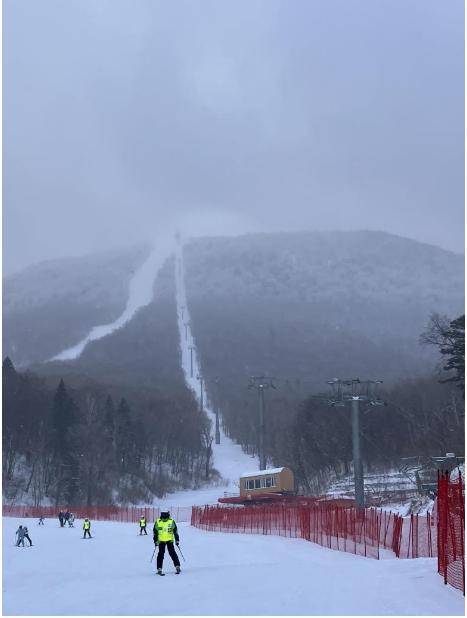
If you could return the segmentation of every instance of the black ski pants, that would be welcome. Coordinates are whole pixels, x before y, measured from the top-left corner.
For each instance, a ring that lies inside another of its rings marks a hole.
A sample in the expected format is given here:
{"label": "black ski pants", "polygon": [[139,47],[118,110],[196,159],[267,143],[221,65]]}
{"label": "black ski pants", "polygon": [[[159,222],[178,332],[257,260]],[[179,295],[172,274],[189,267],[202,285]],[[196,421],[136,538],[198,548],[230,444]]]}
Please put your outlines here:
{"label": "black ski pants", "polygon": [[143,533],[143,531],[145,535],[147,535],[146,526],[141,526],[140,529],[140,535],[144,534]]}
{"label": "black ski pants", "polygon": [[159,542],[159,550],[157,556],[157,569],[162,569],[166,545],[169,554],[172,559],[174,566],[180,566],[180,562],[177,554],[175,549],[173,541],[169,541],[165,542]]}
{"label": "black ski pants", "polygon": [[86,538],[86,534],[88,534],[89,538],[91,538],[90,529],[85,529],[84,532],[83,538]]}
{"label": "black ski pants", "polygon": [[30,546],[32,546],[32,542],[29,536],[30,535],[24,535],[24,538],[28,539],[28,540],[30,544]]}

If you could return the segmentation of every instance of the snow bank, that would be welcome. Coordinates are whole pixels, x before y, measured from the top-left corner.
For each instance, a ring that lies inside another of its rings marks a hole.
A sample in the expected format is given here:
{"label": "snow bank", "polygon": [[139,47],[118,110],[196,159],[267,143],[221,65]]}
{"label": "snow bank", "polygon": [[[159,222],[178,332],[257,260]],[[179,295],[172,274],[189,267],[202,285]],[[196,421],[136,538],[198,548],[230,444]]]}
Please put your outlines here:
{"label": "snow bank", "polygon": [[167,555],[163,564],[168,576],[162,578],[155,576],[155,564],[150,562],[153,547],[151,535],[139,537],[137,525],[106,522],[92,522],[93,539],[82,540],[82,522],[76,522],[76,528],[60,528],[57,521],[48,519],[43,527],[37,526],[34,520],[27,521],[34,548],[13,547],[14,534],[20,520],[3,518],[3,613],[10,615],[463,615],[463,598],[461,593],[444,584],[436,569],[436,559],[401,560],[391,559],[378,561],[325,549],[303,540],[266,536],[204,532],[186,525],[180,525],[181,546],[186,559],[182,564],[182,574],[175,577],[170,559]]}

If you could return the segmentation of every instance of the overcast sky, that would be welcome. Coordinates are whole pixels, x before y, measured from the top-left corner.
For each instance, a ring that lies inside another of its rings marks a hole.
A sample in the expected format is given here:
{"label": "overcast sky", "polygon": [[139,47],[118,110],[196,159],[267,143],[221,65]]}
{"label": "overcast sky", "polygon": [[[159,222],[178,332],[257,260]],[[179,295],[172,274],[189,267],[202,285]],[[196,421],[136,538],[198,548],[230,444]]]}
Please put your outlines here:
{"label": "overcast sky", "polygon": [[202,233],[311,229],[381,229],[463,252],[464,243],[464,9],[462,0],[189,0],[4,0],[4,177],[4,272],[9,273],[41,259],[78,254],[148,240],[166,225],[180,218],[191,232]]}

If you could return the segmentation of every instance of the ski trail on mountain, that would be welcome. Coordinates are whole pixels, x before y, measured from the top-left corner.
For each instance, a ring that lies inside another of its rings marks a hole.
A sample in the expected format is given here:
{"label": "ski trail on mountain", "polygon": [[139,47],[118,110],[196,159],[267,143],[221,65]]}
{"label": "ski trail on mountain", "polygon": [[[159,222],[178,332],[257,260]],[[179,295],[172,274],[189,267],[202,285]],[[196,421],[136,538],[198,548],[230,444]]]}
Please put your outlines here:
{"label": "ski trail on mountain", "polygon": [[112,333],[123,326],[132,319],[138,309],[149,304],[153,298],[153,284],[161,267],[174,251],[176,246],[173,236],[158,237],[155,242],[154,247],[149,256],[131,280],[129,287],[129,297],[124,311],[114,322],[93,327],[87,336],[75,345],[61,352],[49,360],[54,361],[72,360],[79,357],[89,342],[98,340]]}
{"label": "ski trail on mountain", "polygon": [[[182,366],[187,386],[194,391],[198,404],[200,401],[200,381],[196,378],[201,372],[197,353],[191,329],[189,312],[187,304],[182,243],[179,243],[176,250],[175,272],[176,290],[177,317],[180,340]],[[224,490],[238,493],[238,480],[243,471],[257,468],[254,458],[244,453],[241,447],[225,435],[221,425],[220,430],[220,444],[212,443],[213,455],[213,464],[225,481]],[[209,404],[208,397],[205,391],[204,398],[204,409],[211,420],[213,429],[215,425],[215,414]],[[190,346],[193,346],[193,378],[191,374]],[[206,492],[206,496],[214,492]],[[199,490],[201,495],[204,490]],[[221,497],[220,491],[217,497]],[[172,495],[172,499],[176,498]]]}

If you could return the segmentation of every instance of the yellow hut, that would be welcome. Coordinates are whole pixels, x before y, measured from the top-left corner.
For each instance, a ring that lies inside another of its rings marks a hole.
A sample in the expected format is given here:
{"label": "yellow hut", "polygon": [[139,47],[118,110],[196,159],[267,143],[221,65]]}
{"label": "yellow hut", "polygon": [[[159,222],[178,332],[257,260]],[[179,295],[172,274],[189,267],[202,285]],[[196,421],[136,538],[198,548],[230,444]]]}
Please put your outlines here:
{"label": "yellow hut", "polygon": [[254,496],[255,494],[274,493],[278,493],[287,494],[294,493],[294,478],[292,470],[286,467],[273,468],[246,473],[242,474],[240,478],[240,497]]}

